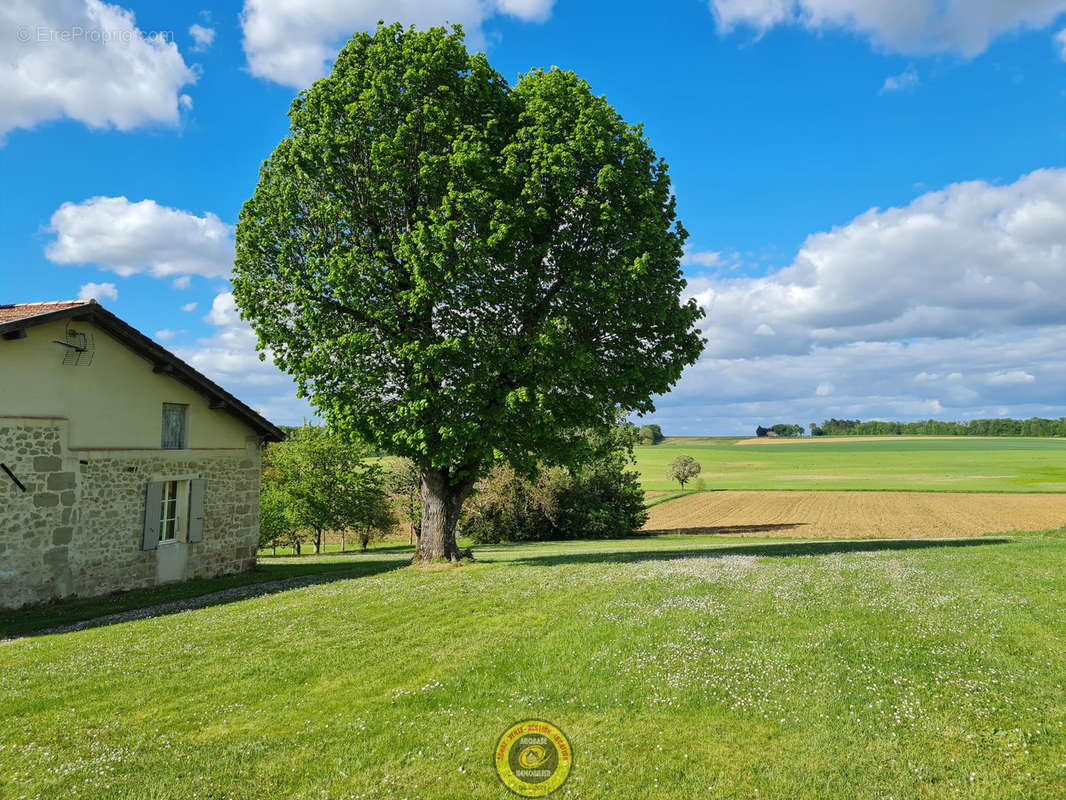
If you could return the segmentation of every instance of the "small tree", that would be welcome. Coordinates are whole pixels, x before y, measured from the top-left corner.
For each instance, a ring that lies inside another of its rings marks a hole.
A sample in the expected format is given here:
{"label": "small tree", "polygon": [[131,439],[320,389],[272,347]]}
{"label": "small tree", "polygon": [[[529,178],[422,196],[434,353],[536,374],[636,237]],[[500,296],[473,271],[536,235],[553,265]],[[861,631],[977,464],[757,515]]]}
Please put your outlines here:
{"label": "small tree", "polygon": [[384,498],[383,469],[379,464],[366,462],[367,450],[364,446],[352,443],[324,427],[305,425],[282,442],[272,445],[265,456],[265,483],[272,483],[283,492],[291,522],[294,528],[311,532],[316,554],[321,552],[324,532],[332,530],[360,529],[366,525],[365,520],[377,513],[372,499],[379,495]]}
{"label": "small tree", "polygon": [[383,480],[366,483],[359,492],[358,504],[352,516],[356,521],[354,528],[362,550],[366,551],[370,541],[383,537],[397,522]]}
{"label": "small tree", "polygon": [[674,459],[669,466],[668,476],[673,479],[678,481],[683,491],[686,483],[700,473],[701,469],[701,465],[690,456],[686,455],[681,455]]}
{"label": "small tree", "polygon": [[421,528],[420,472],[415,463],[409,459],[397,459],[389,466],[388,488],[398,508],[400,519],[409,525],[409,543],[414,544],[420,536]]}
{"label": "small tree", "polygon": [[260,494],[259,549],[270,547],[275,556],[278,545],[290,542],[296,530],[289,512],[289,499],[283,488],[273,481],[264,480]]}

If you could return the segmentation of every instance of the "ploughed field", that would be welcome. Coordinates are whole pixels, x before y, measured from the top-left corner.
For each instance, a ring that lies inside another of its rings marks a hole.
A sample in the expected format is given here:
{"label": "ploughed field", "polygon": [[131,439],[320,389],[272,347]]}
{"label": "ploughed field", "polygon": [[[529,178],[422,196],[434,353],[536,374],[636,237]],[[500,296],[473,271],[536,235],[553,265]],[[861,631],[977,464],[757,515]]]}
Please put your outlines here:
{"label": "ploughed field", "polygon": [[950,437],[854,437],[789,440],[758,440],[718,437],[670,437],[657,446],[637,446],[635,453],[644,488],[650,491],[676,491],[679,485],[667,477],[668,464],[679,455],[690,455],[703,465],[700,479],[705,489],[780,490],[809,490],[1066,493],[1066,439]]}
{"label": "ploughed field", "polygon": [[911,492],[767,491],[705,491],[690,494],[653,506],[645,530],[673,533],[722,533],[777,536],[793,538],[925,538],[971,536],[1000,531],[1041,530],[1066,526],[1066,494],[1012,494]]}

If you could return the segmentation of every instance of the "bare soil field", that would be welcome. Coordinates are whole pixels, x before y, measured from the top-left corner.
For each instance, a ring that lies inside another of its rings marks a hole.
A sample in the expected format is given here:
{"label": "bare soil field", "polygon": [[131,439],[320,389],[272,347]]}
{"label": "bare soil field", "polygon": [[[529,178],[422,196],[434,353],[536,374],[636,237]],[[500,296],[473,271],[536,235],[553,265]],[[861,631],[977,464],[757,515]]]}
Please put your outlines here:
{"label": "bare soil field", "polygon": [[886,435],[884,436],[831,436],[809,437],[764,437],[743,439],[734,443],[737,445],[794,444],[857,442],[878,442],[908,440],[918,440],[927,441],[946,440],[957,441],[961,439],[972,441],[989,440],[1002,440],[1006,438],[1014,438],[1019,439],[1024,437],[956,436],[912,435]]}
{"label": "bare soil field", "polygon": [[1066,495],[968,493],[796,491],[716,491],[695,493],[652,507],[644,530],[665,533],[730,533],[805,538],[931,538],[978,535],[995,532],[1055,529],[1066,526]]}

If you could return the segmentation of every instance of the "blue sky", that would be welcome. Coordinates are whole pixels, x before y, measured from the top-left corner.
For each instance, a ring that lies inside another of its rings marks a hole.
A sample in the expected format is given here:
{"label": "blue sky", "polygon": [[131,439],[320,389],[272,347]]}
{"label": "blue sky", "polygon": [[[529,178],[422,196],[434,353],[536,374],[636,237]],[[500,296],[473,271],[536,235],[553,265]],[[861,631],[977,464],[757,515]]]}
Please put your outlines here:
{"label": "blue sky", "polygon": [[673,434],[748,432],[758,424],[817,421],[830,416],[903,418],[1066,415],[1066,69],[1066,0],[993,3],[976,0],[856,0],[844,14],[835,0],[719,0],[661,3],[528,0],[322,1],[297,4],[266,0],[195,5],[127,0],[116,6],[88,0],[13,0],[0,9],[0,301],[15,302],[93,296],[280,423],[299,422],[309,411],[283,375],[255,358],[252,336],[234,313],[226,279],[232,256],[232,225],[255,183],[258,166],[287,131],[286,109],[295,92],[323,73],[345,36],[384,17],[422,25],[458,20],[503,76],[554,65],[576,71],[632,122],[642,122],[653,146],[669,163],[691,249],[684,265],[692,292],[707,309],[708,353],[659,404],[653,419]]}

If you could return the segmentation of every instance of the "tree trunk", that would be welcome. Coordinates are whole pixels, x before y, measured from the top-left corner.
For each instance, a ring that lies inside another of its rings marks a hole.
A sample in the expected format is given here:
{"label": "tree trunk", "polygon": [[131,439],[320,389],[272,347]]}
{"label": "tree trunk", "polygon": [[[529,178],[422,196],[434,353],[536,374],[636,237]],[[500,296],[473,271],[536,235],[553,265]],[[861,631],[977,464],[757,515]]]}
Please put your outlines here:
{"label": "tree trunk", "polygon": [[346,530],[341,530],[341,553],[344,554],[345,550]]}
{"label": "tree trunk", "polygon": [[314,551],[316,555],[321,554],[322,536],[322,532],[316,528],[314,538]]}
{"label": "tree trunk", "polygon": [[421,524],[414,561],[425,563],[442,560],[459,562],[459,553],[455,536],[456,527],[462,506],[473,485],[473,477],[451,478],[447,470],[424,469],[421,476]]}

